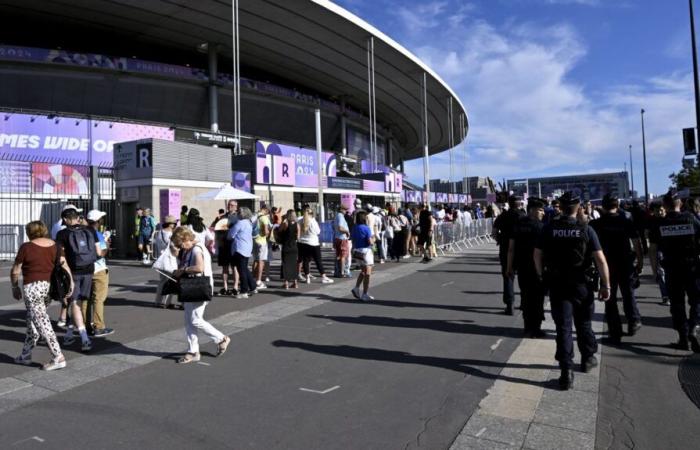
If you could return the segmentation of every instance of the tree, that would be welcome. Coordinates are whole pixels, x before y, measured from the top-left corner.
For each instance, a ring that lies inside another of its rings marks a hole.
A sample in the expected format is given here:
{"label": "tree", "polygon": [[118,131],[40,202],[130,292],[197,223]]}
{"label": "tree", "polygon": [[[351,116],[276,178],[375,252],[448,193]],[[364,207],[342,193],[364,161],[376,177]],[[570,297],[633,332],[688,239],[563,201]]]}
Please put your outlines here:
{"label": "tree", "polygon": [[692,190],[696,190],[700,188],[700,167],[694,167],[686,167],[677,172],[672,173],[669,177],[674,187],[679,190],[687,188]]}

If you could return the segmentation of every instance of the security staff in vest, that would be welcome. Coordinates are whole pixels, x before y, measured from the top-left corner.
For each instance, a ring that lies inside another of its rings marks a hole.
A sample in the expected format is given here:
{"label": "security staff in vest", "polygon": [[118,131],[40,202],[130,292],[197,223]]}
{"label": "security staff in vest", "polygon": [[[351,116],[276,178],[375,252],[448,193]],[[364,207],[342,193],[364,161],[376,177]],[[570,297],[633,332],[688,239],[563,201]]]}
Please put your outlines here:
{"label": "security staff in vest", "polygon": [[[662,264],[666,277],[666,282],[669,293],[673,326],[679,335],[679,341],[671,345],[675,348],[688,351],[689,345],[695,353],[700,353],[700,311],[699,307],[700,297],[699,283],[700,279],[700,222],[691,212],[680,212],[681,202],[676,193],[669,192],[663,198],[663,204],[667,211],[666,216],[655,221],[653,227],[650,231],[650,248],[649,252],[652,268],[657,268],[657,250],[663,254]],[[686,293],[690,307],[689,316],[686,315],[685,300]]]}
{"label": "security staff in vest", "polygon": [[575,324],[577,335],[577,342],[581,357],[581,368],[583,372],[588,372],[599,363],[594,355],[597,350],[597,343],[591,324],[594,309],[593,286],[587,276],[587,271],[593,258],[600,274],[601,282],[599,296],[600,300],[608,300],[610,293],[610,288],[607,264],[596,233],[593,229],[586,225],[578,223],[576,219],[581,200],[567,191],[560,199],[563,216],[544,227],[535,248],[534,255],[535,270],[540,278],[544,280],[549,289],[552,315],[556,326],[556,357],[561,369],[559,383],[560,389],[567,390],[573,388],[573,359],[574,355],[572,329]]}
{"label": "security staff in vest", "polygon": [[[633,336],[641,327],[641,318],[635,297],[634,286],[638,274],[643,270],[643,257],[641,241],[634,223],[619,211],[619,200],[614,194],[607,194],[602,198],[603,215],[598,219],[591,221],[590,225],[597,233],[608,265],[610,280],[610,300],[604,305],[610,343],[619,344],[623,334],[622,326],[617,303],[617,293],[618,287],[622,296],[624,313],[627,320],[629,336]],[[633,244],[634,254],[630,245]]]}
{"label": "security staff in vest", "polygon": [[535,246],[543,227],[544,203],[541,199],[529,198],[527,205],[527,215],[520,218],[517,222],[510,240],[509,246],[507,274],[511,277],[517,272],[520,290],[521,302],[524,324],[524,336],[531,338],[542,338],[547,335],[541,329],[541,324],[544,319],[544,298],[545,294],[544,287],[535,270],[533,256]]}
{"label": "security staff in vest", "polygon": [[518,196],[513,195],[508,198],[509,209],[497,217],[493,225],[493,235],[499,247],[499,258],[503,280],[503,301],[505,305],[505,314],[509,315],[513,315],[514,290],[514,277],[507,274],[507,263],[509,244],[515,225],[520,217],[524,215],[522,208],[522,198]]}

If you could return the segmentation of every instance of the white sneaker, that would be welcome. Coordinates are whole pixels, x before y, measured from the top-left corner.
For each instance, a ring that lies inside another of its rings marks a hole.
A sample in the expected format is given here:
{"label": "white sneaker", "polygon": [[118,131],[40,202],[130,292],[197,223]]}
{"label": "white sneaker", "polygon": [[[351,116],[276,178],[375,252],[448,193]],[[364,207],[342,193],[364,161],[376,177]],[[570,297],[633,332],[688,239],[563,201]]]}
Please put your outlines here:
{"label": "white sneaker", "polygon": [[406,259],[410,258],[410,256],[409,255],[405,255],[401,258]]}
{"label": "white sneaker", "polygon": [[359,288],[355,287],[351,289],[351,292],[354,297],[358,299],[361,299],[361,297],[360,293]]}
{"label": "white sneaker", "polygon": [[307,281],[307,277],[305,276],[301,273],[299,273],[298,277],[299,281],[305,282]]}
{"label": "white sneaker", "polygon": [[266,283],[269,283],[270,282],[270,278],[268,277],[266,277],[265,280]]}
{"label": "white sneaker", "polygon": [[374,297],[371,296],[367,294],[363,294],[361,298],[362,301],[367,302],[374,300]]}
{"label": "white sneaker", "polygon": [[321,283],[324,284],[330,284],[334,283],[334,280],[327,277],[323,277],[321,280]]}
{"label": "white sneaker", "polygon": [[57,327],[64,328],[66,327],[66,321],[64,320],[59,319],[57,322]]}
{"label": "white sneaker", "polygon": [[66,367],[66,363],[65,358],[61,361],[52,360],[48,363],[44,364],[41,368],[43,370],[47,371],[51,371],[61,369]]}
{"label": "white sneaker", "polygon": [[256,288],[259,289],[266,289],[267,287],[263,282],[259,281],[256,284]]}
{"label": "white sneaker", "polygon": [[235,296],[236,299],[248,299],[249,297],[248,293],[240,293]]}
{"label": "white sneaker", "polygon": [[311,275],[308,275],[306,278],[306,283],[309,284],[311,283],[311,279],[312,279]]}

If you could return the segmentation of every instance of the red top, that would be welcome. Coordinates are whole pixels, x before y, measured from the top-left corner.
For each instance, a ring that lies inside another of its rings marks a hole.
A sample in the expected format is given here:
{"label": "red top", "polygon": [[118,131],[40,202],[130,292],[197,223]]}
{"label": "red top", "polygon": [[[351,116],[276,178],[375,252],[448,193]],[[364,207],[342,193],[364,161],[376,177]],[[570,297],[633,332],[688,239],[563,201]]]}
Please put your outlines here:
{"label": "red top", "polygon": [[48,247],[43,247],[31,242],[27,242],[21,245],[15,259],[15,264],[22,264],[23,285],[39,281],[45,281],[49,282],[54,266],[57,248],[55,244]]}

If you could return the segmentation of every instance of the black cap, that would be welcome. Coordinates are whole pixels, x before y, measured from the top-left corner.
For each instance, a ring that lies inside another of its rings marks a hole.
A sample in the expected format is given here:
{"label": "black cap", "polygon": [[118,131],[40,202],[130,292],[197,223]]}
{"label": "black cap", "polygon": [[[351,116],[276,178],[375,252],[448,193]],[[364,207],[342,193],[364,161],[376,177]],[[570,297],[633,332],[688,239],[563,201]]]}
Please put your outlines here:
{"label": "black cap", "polygon": [[663,200],[662,198],[664,204],[671,204],[671,205],[677,200],[680,198],[677,191],[673,190],[669,190],[663,197]]}
{"label": "black cap", "polygon": [[508,197],[508,203],[514,203],[520,201],[522,201],[522,197],[517,195],[512,195]]}
{"label": "black cap", "polygon": [[534,197],[530,197],[532,198],[528,198],[528,202],[527,206],[527,210],[534,209],[544,208],[545,203],[544,200]]}
{"label": "black cap", "polygon": [[580,204],[580,200],[579,196],[576,195],[571,192],[572,191],[568,191],[558,198],[562,206],[570,206]]}
{"label": "black cap", "polygon": [[605,209],[609,209],[616,208],[619,206],[619,201],[618,196],[612,193],[608,193],[603,197],[602,201],[602,205]]}

